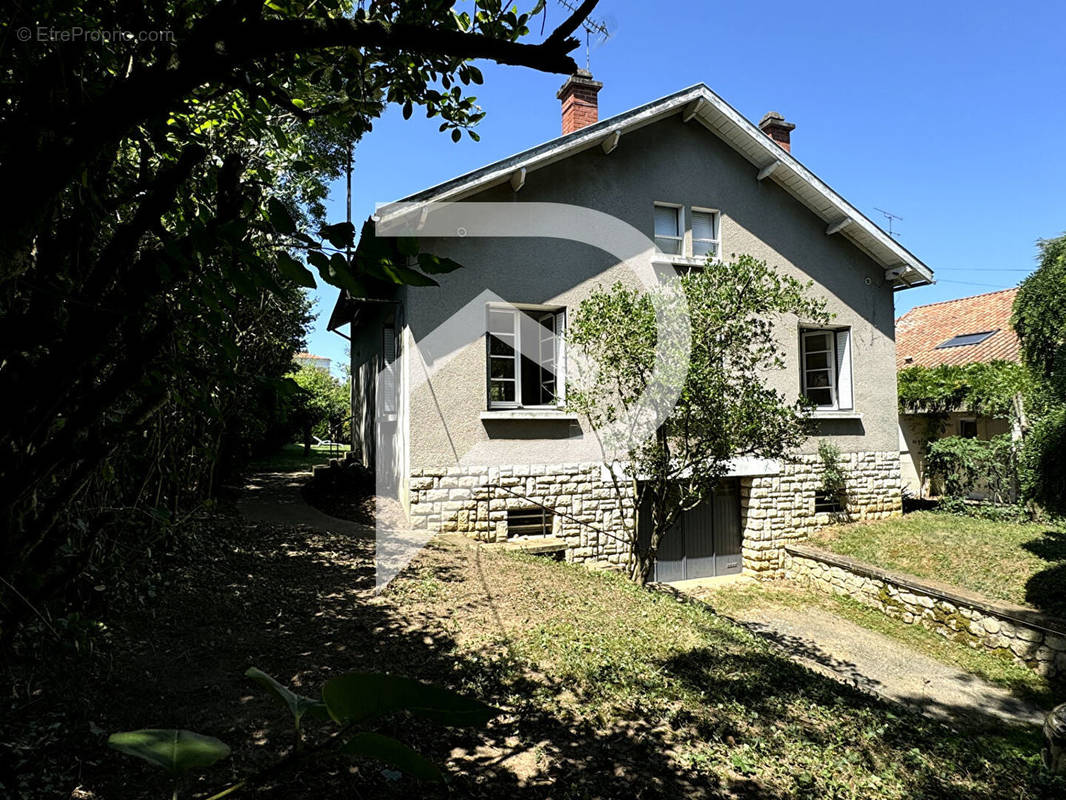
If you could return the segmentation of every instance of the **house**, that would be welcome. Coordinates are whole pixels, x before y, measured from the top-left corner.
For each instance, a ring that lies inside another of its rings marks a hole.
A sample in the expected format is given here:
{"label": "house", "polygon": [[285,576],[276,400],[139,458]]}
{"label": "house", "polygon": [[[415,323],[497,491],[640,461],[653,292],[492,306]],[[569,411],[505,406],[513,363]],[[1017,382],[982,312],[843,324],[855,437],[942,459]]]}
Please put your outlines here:
{"label": "house", "polygon": [[[817,404],[815,432],[793,463],[739,459],[706,506],[690,511],[662,545],[655,571],[659,581],[738,572],[780,574],[784,544],[835,518],[833,504],[819,494],[818,440],[837,443],[847,462],[850,516],[867,520],[901,513],[900,468],[895,397],[894,292],[931,282],[932,271],[824,183],[790,153],[793,125],[772,112],[755,126],[702,83],[610,118],[598,121],[598,82],[582,70],[560,88],[563,136],[409,197],[414,207],[438,201],[496,201],[521,210],[526,203],[563,203],[609,215],[641,233],[642,246],[621,260],[599,248],[557,237],[422,236],[422,248],[463,264],[434,287],[404,286],[388,297],[340,298],[329,326],[351,325],[355,448],[395,490],[416,527],[462,532],[488,542],[525,538],[556,542],[569,561],[624,563],[630,546],[626,527],[637,513],[632,497],[616,491],[589,424],[561,407],[568,381],[565,336],[567,318],[594,287],[630,280],[636,267],[692,268],[711,255],[750,254],[813,284],[835,315],[830,328],[812,329],[796,318],[780,324],[789,365],[769,379],[793,398],[803,391]],[[442,358],[434,341],[444,334],[463,339]],[[516,354],[519,339],[540,349]]]}
{"label": "house", "polygon": [[[897,370],[917,366],[933,368],[945,365],[961,365],[999,361],[1020,362],[1020,342],[1010,323],[1017,287],[1005,290],[915,307],[900,317],[896,323]],[[901,470],[904,490],[915,496],[925,496],[929,487],[924,471],[925,446],[929,437],[958,436],[986,440],[1012,431],[1009,419],[985,416],[965,409],[951,412],[931,430],[926,414],[900,414],[900,436]]]}
{"label": "house", "polygon": [[294,361],[297,367],[309,366],[329,374],[331,366],[331,359],[326,357],[316,355],[306,352],[299,352],[294,357]]}

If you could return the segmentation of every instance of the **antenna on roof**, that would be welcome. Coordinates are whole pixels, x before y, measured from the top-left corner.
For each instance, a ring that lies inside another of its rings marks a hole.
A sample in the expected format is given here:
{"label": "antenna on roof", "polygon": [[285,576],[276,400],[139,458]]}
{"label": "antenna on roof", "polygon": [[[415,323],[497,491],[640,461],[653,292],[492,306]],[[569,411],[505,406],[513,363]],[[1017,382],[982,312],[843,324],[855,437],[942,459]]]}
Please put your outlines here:
{"label": "antenna on roof", "polygon": [[[587,15],[581,24],[581,26],[584,31],[586,40],[586,70],[591,71],[590,64],[591,36],[595,35],[602,38],[602,41],[606,41],[611,35],[608,29],[606,21],[594,18]],[[557,3],[571,12],[577,12],[578,6],[571,0],[556,0]]]}
{"label": "antenna on roof", "polygon": [[896,238],[899,238],[901,234],[893,230],[893,220],[903,221],[902,217],[885,210],[875,207],[875,210],[882,214],[886,218],[888,231],[889,235]]}

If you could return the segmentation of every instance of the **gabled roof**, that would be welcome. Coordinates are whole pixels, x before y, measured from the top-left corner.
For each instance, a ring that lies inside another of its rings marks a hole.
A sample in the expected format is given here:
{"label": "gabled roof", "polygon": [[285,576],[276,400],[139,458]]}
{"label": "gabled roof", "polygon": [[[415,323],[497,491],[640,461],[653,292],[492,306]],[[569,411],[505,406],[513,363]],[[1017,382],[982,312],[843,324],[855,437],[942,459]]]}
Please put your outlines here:
{"label": "gabled roof", "polygon": [[[1013,288],[1005,290],[916,307],[901,316],[896,322],[897,369],[915,365],[933,367],[945,364],[957,365],[998,360],[1019,361],[1019,340],[1010,324],[1013,303],[1018,290]],[[993,332],[979,343],[957,346],[942,346],[955,337],[971,334]]]}
{"label": "gabled roof", "polygon": [[456,201],[514,178],[520,184],[524,174],[599,145],[608,153],[626,133],[674,115],[681,115],[684,122],[698,121],[729,145],[753,165],[753,180],[773,180],[824,221],[827,226],[827,235],[843,235],[886,270],[886,280],[899,289],[933,282],[933,271],[861,213],[704,84],[693,86],[547,142],[407,197],[400,202]]}

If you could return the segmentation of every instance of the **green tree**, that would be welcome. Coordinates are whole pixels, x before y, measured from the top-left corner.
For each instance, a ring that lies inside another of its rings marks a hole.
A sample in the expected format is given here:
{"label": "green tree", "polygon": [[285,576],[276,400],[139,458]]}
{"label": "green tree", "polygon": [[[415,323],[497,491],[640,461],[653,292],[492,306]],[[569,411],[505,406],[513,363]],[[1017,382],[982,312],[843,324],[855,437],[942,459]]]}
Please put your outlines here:
{"label": "green tree", "polygon": [[[728,262],[711,262],[679,279],[687,301],[692,339],[680,396],[667,420],[649,440],[627,444],[624,459],[614,473],[622,472],[618,489],[636,498],[637,508],[650,508],[650,537],[644,538],[629,530],[632,546],[631,578],[646,583],[662,538],[683,512],[696,507],[728,472],[730,459],[740,456],[780,458],[801,443],[806,433],[807,404],[766,385],[766,374],[786,366],[777,327],[780,321],[800,319],[817,324],[829,322],[824,302],[808,296],[809,285],[774,271],[766,263],[745,255]],[[632,410],[650,383],[656,348],[656,301],[670,302],[661,288],[659,297],[619,284],[595,291],[581,303],[566,335],[570,346],[580,349],[596,368],[573,389],[568,387],[568,404],[576,411],[587,415],[594,428],[601,429],[618,419],[617,409]],[[684,357],[680,342],[659,345],[667,363]]]}
{"label": "green tree", "polygon": [[1031,429],[1025,440],[1021,457],[1021,485],[1023,496],[1053,513],[1066,515],[1066,461],[1062,456],[1066,438],[1066,235],[1039,242],[1041,256],[1039,268],[1022,283],[1014,302],[1012,324],[1021,341],[1023,361],[1042,384],[1041,403]]}
{"label": "green tree", "polygon": [[[469,15],[444,2],[315,0],[158,2],[133,6],[119,0],[6,4],[0,12],[0,64],[5,100],[0,106],[0,178],[9,189],[0,199],[0,386],[9,423],[0,439],[0,634],[80,573],[100,545],[99,507],[143,503],[175,508],[214,485],[225,451],[237,459],[268,408],[282,407],[282,378],[302,330],[299,288],[315,285],[309,264],[323,280],[359,293],[368,281],[434,283],[428,273],[455,268],[403,244],[399,249],[364,246],[351,255],[356,233],[348,223],[327,224],[322,209],[330,180],[342,172],[355,144],[390,103],[409,117],[418,106],[457,141],[484,116],[468,88],[483,81],[472,57],[557,72],[573,72],[574,32],[595,1],[589,0],[537,45],[520,41],[543,2],[524,14],[491,0],[476,0]],[[95,41],[41,41],[39,31],[76,29],[170,32],[171,36]],[[147,458],[159,482],[142,485],[135,467]],[[133,486],[110,488],[118,474],[132,476]]]}
{"label": "green tree", "polygon": [[347,419],[350,415],[350,393],[348,387],[324,370],[305,365],[288,376],[302,389],[299,404],[302,412],[301,421],[305,450],[309,450],[311,434],[323,438],[329,438],[332,433],[332,426]]}

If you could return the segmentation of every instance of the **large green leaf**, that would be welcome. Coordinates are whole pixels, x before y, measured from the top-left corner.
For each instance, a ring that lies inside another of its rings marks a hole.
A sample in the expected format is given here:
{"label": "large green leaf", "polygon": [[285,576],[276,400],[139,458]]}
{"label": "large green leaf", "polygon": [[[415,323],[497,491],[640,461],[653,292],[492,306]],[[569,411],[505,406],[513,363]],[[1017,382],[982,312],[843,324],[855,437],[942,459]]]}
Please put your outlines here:
{"label": "large green leaf", "polygon": [[340,748],[340,752],[373,758],[423,781],[442,782],[444,777],[437,766],[412,749],[392,738],[371,732],[363,732],[355,735]]}
{"label": "large green leaf", "polygon": [[327,719],[328,715],[325,705],[322,701],[306,697],[295,693],[268,674],[252,666],[245,672],[245,676],[256,682],[265,688],[278,700],[290,710],[298,728],[302,719],[305,715],[319,719]]}
{"label": "large green leaf", "polygon": [[355,232],[353,224],[349,222],[343,222],[335,224],[323,226],[320,230],[320,235],[327,240],[336,248],[345,248],[353,246]]}
{"label": "large green leaf", "polygon": [[408,711],[417,716],[452,726],[482,725],[500,713],[498,709],[493,708],[475,699],[466,697],[450,690],[416,681],[412,679],[375,673],[350,673],[328,680],[323,689],[322,694],[330,715],[337,722],[355,722],[397,711]]}
{"label": "large green leaf", "polygon": [[296,225],[286,207],[279,199],[271,197],[268,201],[268,217],[275,230],[283,234],[292,234],[296,232]]}
{"label": "large green leaf", "polygon": [[191,769],[207,767],[230,755],[230,748],[218,739],[185,730],[171,729],[142,729],[112,734],[108,739],[108,745],[119,751],[139,758],[167,770],[173,774],[180,774]]}
{"label": "large green leaf", "polygon": [[305,288],[314,289],[317,285],[313,275],[307,268],[296,259],[288,253],[284,251],[278,254],[277,263],[278,267],[282,274],[300,286]]}

